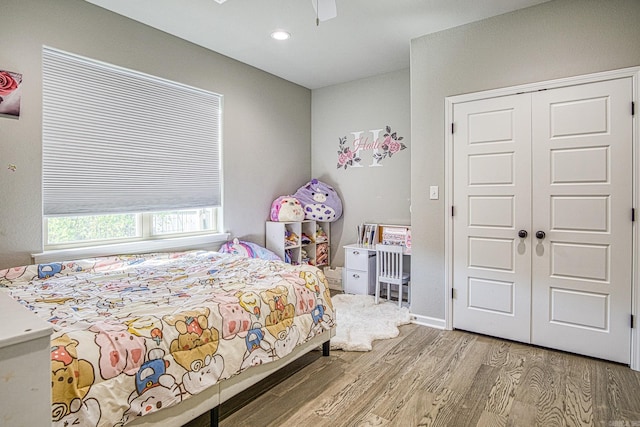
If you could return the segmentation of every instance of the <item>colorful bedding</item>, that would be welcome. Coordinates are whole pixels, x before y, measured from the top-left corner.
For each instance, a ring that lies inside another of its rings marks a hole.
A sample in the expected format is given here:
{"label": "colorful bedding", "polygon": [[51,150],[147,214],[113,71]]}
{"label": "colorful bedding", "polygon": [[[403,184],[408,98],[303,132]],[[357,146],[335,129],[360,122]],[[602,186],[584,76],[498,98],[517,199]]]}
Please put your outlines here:
{"label": "colorful bedding", "polygon": [[299,344],[334,326],[335,317],[326,279],[319,269],[307,265],[293,266],[276,261],[246,258],[228,254],[198,251],[181,253],[131,255],[20,267],[0,271],[0,289],[52,324],[55,330],[51,342],[52,396],[52,417],[54,425],[123,426],[137,417],[174,405],[216,383],[257,365],[285,357]]}

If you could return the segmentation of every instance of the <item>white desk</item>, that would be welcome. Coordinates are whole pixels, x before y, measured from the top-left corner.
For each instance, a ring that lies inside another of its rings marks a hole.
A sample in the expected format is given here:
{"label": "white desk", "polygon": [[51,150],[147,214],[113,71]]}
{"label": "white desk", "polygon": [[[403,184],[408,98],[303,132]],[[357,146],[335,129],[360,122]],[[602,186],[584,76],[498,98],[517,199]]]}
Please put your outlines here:
{"label": "white desk", "polygon": [[[345,271],[343,279],[343,289],[345,293],[374,295],[375,291],[376,277],[376,252],[375,245],[368,245],[350,244],[344,246],[345,256],[345,261],[344,265]],[[405,253],[406,257],[411,253]]]}

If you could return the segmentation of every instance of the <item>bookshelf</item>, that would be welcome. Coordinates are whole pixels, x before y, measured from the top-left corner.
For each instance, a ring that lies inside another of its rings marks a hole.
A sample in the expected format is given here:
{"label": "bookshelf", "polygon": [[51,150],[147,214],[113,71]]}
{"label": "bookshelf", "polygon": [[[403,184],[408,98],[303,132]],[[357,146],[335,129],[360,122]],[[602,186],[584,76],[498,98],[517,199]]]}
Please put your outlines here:
{"label": "bookshelf", "polygon": [[330,223],[311,220],[306,220],[298,222],[280,222],[266,221],[266,247],[275,253],[288,263],[296,265],[303,264],[308,264],[320,267],[329,265],[330,257]]}

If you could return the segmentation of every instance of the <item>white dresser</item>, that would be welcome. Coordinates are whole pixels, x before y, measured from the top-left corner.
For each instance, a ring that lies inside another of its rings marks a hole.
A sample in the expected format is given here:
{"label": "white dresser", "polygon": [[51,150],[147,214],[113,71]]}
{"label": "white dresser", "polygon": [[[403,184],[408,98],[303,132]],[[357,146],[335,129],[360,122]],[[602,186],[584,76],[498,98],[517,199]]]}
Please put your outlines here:
{"label": "white dresser", "polygon": [[3,291],[0,292],[0,425],[16,427],[47,426],[51,425],[51,383],[50,338],[52,331],[51,325],[35,315],[15,301]]}
{"label": "white dresser", "polygon": [[376,274],[375,271],[376,267],[375,248],[371,246],[365,246],[356,244],[344,245],[345,261],[345,268],[343,282],[343,289],[345,293],[358,294],[375,294],[375,289]]}

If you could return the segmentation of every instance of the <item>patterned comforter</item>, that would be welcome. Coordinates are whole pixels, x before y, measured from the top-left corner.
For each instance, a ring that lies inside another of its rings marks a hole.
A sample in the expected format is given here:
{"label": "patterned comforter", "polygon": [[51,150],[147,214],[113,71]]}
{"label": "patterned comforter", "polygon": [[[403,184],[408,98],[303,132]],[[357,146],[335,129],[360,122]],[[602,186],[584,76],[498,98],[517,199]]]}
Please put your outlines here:
{"label": "patterned comforter", "polygon": [[256,365],[282,358],[300,344],[333,326],[335,318],[326,279],[320,270],[311,266],[292,266],[284,263],[211,252],[196,251],[181,253],[130,255],[37,265],[0,270],[0,288],[38,315],[53,324],[55,330],[51,341],[52,415],[54,425],[123,426],[135,418],[178,403],[214,384]]}

